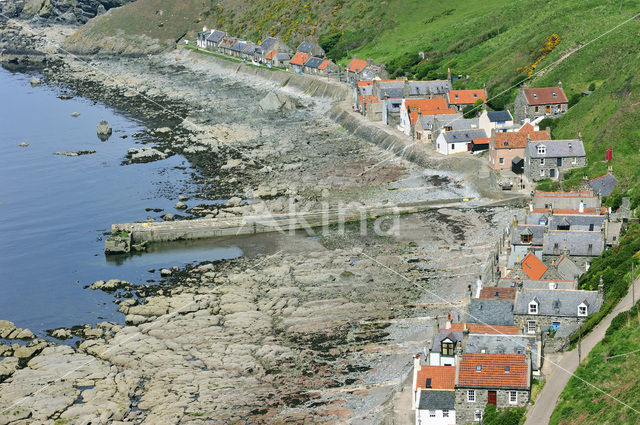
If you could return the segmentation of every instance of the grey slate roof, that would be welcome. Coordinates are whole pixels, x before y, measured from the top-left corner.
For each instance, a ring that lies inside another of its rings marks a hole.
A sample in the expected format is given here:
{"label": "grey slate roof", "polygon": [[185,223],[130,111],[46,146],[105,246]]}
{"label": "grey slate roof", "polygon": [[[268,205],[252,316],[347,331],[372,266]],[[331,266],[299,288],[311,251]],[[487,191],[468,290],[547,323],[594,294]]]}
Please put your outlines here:
{"label": "grey slate roof", "polygon": [[409,96],[422,95],[445,94],[452,89],[451,84],[449,80],[432,80],[430,81],[412,81],[408,82]]}
{"label": "grey slate roof", "polygon": [[609,222],[607,229],[606,239],[606,243],[611,246],[618,245],[619,241],[623,223],[619,221],[615,222]]}
{"label": "grey slate roof", "polygon": [[269,51],[273,50],[274,47],[277,42],[277,39],[273,37],[268,37],[260,43],[260,47],[265,51]]}
{"label": "grey slate roof", "polygon": [[455,403],[455,391],[451,390],[428,390],[422,389],[420,392],[420,399],[417,408],[421,410],[445,410],[443,409],[453,410]]}
{"label": "grey slate roof", "polygon": [[464,349],[464,353],[481,353],[504,354],[525,354],[528,343],[531,349],[532,367],[534,370],[538,370],[538,346],[535,336],[513,335],[487,334],[470,334],[467,339]]}
{"label": "grey slate roof", "polygon": [[488,119],[489,117],[490,122],[501,122],[512,121],[513,119],[509,111],[490,111],[487,113]]}
{"label": "grey slate roof", "polygon": [[455,348],[457,348],[457,343],[463,339],[463,331],[453,331],[449,329],[440,329],[434,336],[431,351],[437,353],[441,353],[441,341],[447,338],[451,339],[456,344]]}
{"label": "grey slate roof", "polygon": [[[437,130],[437,128],[455,120],[462,119],[462,114],[441,114],[437,115],[420,115],[419,118],[423,129],[430,129]],[[434,128],[434,123],[436,124],[436,128]]]}
{"label": "grey slate roof", "polygon": [[311,68],[316,69],[324,62],[324,58],[312,57],[305,62],[304,66],[307,67]]}
{"label": "grey slate roof", "polygon": [[525,220],[527,225],[528,224],[544,224],[548,223],[548,213],[537,213],[533,212],[528,215]]}
{"label": "grey slate roof", "polygon": [[256,51],[257,46],[253,43],[251,42],[247,42],[243,50],[242,49],[242,53],[253,55]]}
{"label": "grey slate roof", "polygon": [[485,138],[487,137],[486,132],[482,129],[466,129],[462,130],[458,130],[448,131],[444,132],[444,137],[447,143],[458,143],[462,142],[469,143],[473,140],[471,139]]}
{"label": "grey slate roof", "polygon": [[[460,119],[455,119],[448,121],[447,125],[452,127],[453,131],[461,130],[478,129],[479,125],[479,119],[477,118],[468,119],[462,118],[458,118]],[[483,129],[484,134],[486,135],[486,131],[485,133]],[[472,138],[477,138],[476,136]]]}
{"label": "grey slate roof", "polygon": [[612,174],[608,174],[589,181],[589,185],[593,190],[596,194],[600,194],[602,196],[609,196],[613,191],[618,181]]}
{"label": "grey slate roof", "polygon": [[520,224],[515,227],[512,233],[512,239],[511,241],[512,245],[522,245],[521,236],[525,234],[531,234],[532,236],[531,243],[526,245],[530,245],[543,246],[544,226],[536,225]]}
{"label": "grey slate roof", "polygon": [[297,51],[305,53],[310,54],[314,46],[314,44],[310,42],[304,41],[298,46]]}
{"label": "grey slate roof", "polygon": [[588,305],[588,315],[597,312],[601,306],[601,300],[597,291],[563,290],[558,289],[554,290],[544,289],[523,289],[516,294],[515,314],[528,315],[528,307],[530,302],[535,298],[538,303],[538,316],[554,316],[577,317],[578,307],[584,300]]}
{"label": "grey slate roof", "polygon": [[221,31],[217,30],[215,30],[211,32],[211,33],[206,40],[214,43],[218,43],[222,40],[225,35],[225,33]]}
{"label": "grey slate roof", "polygon": [[486,299],[472,299],[468,307],[468,312],[467,323],[474,323],[494,325],[500,325],[513,326],[513,302],[509,301]]}
{"label": "grey slate roof", "polygon": [[[595,216],[597,215],[552,215],[549,219],[549,230],[558,230],[558,225],[563,226],[569,225],[571,230],[598,231],[605,225],[606,217],[603,215]],[[593,228],[589,227],[593,224]]]}
{"label": "grey slate roof", "polygon": [[275,55],[275,59],[281,62],[289,61],[290,59],[290,55],[287,53],[278,53]]}
{"label": "grey slate roof", "polygon": [[404,91],[403,87],[395,87],[384,86],[380,87],[380,99],[384,101],[385,97],[392,98],[403,98]]}
{"label": "grey slate roof", "polygon": [[563,279],[571,280],[577,277],[580,277],[584,272],[581,268],[572,261],[570,257],[563,255],[556,263],[557,270],[560,277]]}
{"label": "grey slate roof", "polygon": [[241,52],[245,49],[247,45],[247,41],[243,40],[236,40],[236,41],[231,47],[231,49],[232,51]]}
{"label": "grey slate roof", "polygon": [[[548,141],[537,141],[528,143],[527,146],[528,151],[531,158],[541,158],[574,157],[585,157],[585,150],[581,140],[550,140]],[[538,154],[538,146],[543,144],[546,148],[546,152],[543,154]]]}
{"label": "grey slate roof", "polygon": [[575,289],[575,282],[571,279],[565,279],[563,278],[559,280],[550,279],[540,280],[534,280],[523,278],[516,279],[514,278],[505,277],[500,279],[498,286],[503,287],[517,287],[520,282],[523,288],[534,289],[549,289],[549,283],[552,282],[556,285],[556,289],[569,290]]}
{"label": "grey slate roof", "polygon": [[[597,231],[561,231],[557,230],[547,232],[544,237],[543,254],[550,255],[558,255],[565,247],[565,243],[570,256],[600,256],[603,250],[603,232]],[[588,249],[591,244],[591,250]]]}

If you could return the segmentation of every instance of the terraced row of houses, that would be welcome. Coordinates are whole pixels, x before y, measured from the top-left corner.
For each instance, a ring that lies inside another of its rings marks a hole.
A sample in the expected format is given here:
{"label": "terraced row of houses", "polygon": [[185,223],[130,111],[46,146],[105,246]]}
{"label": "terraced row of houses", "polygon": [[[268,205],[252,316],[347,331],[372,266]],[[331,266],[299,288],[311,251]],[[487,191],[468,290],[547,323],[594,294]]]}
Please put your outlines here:
{"label": "terraced row of houses", "polygon": [[435,318],[433,338],[426,342],[423,352],[414,356],[412,403],[417,425],[444,425],[481,423],[486,404],[492,404],[499,408],[524,407],[530,402],[532,379],[545,379],[542,371],[545,355],[566,349],[571,336],[590,315],[598,312],[605,301],[603,282],[593,291],[578,289],[578,279],[588,270],[591,260],[618,243],[621,231],[631,216],[628,198],[620,211],[613,213],[601,203],[601,189],[612,190],[613,180],[603,176],[608,183],[585,180],[582,190],[571,192],[537,192],[533,194],[522,223],[515,216],[506,233],[503,245],[489,256],[490,278],[478,279],[469,289],[465,312],[457,312],[458,322],[454,322],[450,313],[445,321]]}

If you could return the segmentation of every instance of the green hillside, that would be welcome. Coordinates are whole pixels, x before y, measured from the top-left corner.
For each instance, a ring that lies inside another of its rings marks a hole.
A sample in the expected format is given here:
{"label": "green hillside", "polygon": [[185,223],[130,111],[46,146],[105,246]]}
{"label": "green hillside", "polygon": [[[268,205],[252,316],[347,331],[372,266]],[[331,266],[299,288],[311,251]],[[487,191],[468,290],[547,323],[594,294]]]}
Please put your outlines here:
{"label": "green hillside", "polygon": [[[313,2],[300,0],[181,0],[139,0],[93,20],[76,35],[76,39],[95,39],[124,29],[125,36],[143,34],[164,40],[178,40],[188,29],[187,38],[191,39],[203,26],[221,28],[235,35],[257,41],[268,35],[280,35],[293,46],[306,37],[317,37],[331,58],[344,65],[353,55],[385,63],[392,76],[406,75],[411,78],[428,79],[445,77],[450,67],[454,75],[470,76],[456,82],[457,87],[481,87],[486,83],[491,99],[488,104],[496,109],[510,106],[518,88],[503,91],[533,75],[529,85],[546,86],[562,81],[572,106],[565,116],[553,122],[552,133],[555,138],[575,137],[581,131],[587,150],[590,166],[568,176],[564,189],[579,185],[585,170],[591,178],[604,174],[607,164],[603,162],[606,148],[614,148],[613,168],[623,183],[609,202],[615,206],[620,202],[619,193],[629,190],[635,208],[640,202],[640,79],[637,70],[640,65],[640,19],[633,19],[618,29],[592,42],[608,30],[640,13],[640,0],[494,0],[474,1],[398,0],[372,1],[317,0]],[[591,88],[592,95],[584,97],[579,94]]]}
{"label": "green hillside", "polygon": [[587,358],[577,370],[575,375],[592,384],[621,402],[615,400],[577,378],[572,377],[563,392],[550,420],[550,425],[559,425],[578,424],[582,425],[623,424],[637,424],[640,419],[640,398],[637,394],[640,390],[640,372],[637,367],[640,360],[640,342],[639,303],[628,313],[622,313],[614,319],[602,342],[596,345]]}

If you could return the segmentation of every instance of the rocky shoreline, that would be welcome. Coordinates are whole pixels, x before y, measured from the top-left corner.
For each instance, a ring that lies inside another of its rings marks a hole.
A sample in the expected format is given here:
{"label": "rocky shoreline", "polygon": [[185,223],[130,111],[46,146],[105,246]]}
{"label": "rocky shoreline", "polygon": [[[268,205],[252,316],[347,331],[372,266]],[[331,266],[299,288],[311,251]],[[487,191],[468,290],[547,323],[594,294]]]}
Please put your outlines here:
{"label": "rocky shoreline", "polygon": [[[363,235],[358,225],[317,235],[303,244],[269,256],[204,263],[161,271],[162,282],[152,285],[118,280],[116,276],[95,276],[105,280],[87,283],[87,289],[111,292],[125,322],[51,330],[51,338],[78,342],[76,347],[45,341],[5,323],[9,333],[0,337],[0,424],[55,423],[208,423],[384,423],[394,410],[386,403],[411,365],[411,358],[431,335],[434,315],[445,315],[466,302],[466,283],[473,281],[513,210],[504,207],[481,210],[444,209],[402,217],[396,233],[378,236],[371,229]],[[449,197],[478,195],[466,182],[444,171],[427,172],[404,158],[384,161],[385,151],[342,128],[327,116],[334,103],[246,75],[225,76],[226,70],[184,51],[148,58],[91,58],[89,64],[51,54],[11,64],[41,73],[44,84],[57,85],[65,93],[105,103],[142,120],[151,129],[135,137],[142,145],[123,159],[123,165],[181,155],[191,162],[199,193],[175,195],[185,216],[172,215],[168,219],[245,214],[257,210],[279,212],[293,204],[310,211],[322,203],[357,202],[373,204],[414,201],[419,196]],[[8,336],[25,338],[9,345]],[[412,283],[391,272],[385,266],[403,274]],[[107,79],[100,70],[107,69],[114,79]],[[258,204],[245,201],[257,197],[264,201]]]}

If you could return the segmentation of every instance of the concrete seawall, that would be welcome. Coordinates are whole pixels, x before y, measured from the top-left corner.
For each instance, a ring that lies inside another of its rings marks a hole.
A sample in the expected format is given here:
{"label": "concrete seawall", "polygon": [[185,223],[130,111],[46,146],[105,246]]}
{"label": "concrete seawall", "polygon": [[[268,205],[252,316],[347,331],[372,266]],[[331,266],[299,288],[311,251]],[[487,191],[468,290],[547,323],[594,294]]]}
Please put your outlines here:
{"label": "concrete seawall", "polygon": [[268,69],[264,67],[258,67],[245,63],[240,63],[201,53],[190,51],[190,55],[195,59],[209,61],[214,63],[221,68],[231,73],[241,73],[246,75],[253,76],[272,82],[281,87],[287,86],[305,94],[316,97],[323,97],[341,101],[347,98],[351,93],[351,89],[347,84],[321,77],[306,75],[301,75],[281,70]]}

